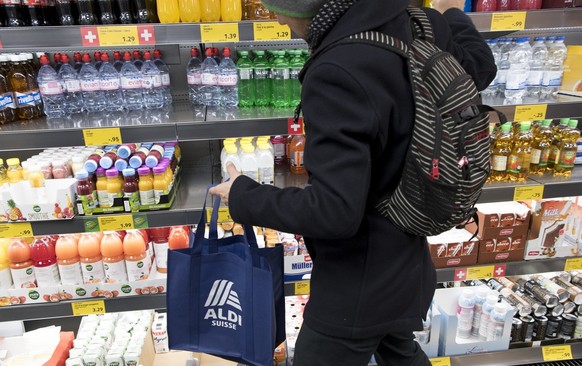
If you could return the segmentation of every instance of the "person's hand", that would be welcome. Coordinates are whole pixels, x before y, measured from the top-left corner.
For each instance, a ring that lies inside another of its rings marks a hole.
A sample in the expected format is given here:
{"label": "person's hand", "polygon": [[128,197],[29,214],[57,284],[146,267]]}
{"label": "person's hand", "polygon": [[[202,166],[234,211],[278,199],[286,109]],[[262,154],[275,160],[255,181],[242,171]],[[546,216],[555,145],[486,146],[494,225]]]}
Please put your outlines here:
{"label": "person's hand", "polygon": [[433,8],[442,13],[451,8],[457,8],[461,10],[464,10],[464,6],[465,2],[464,0],[432,0],[431,4]]}
{"label": "person's hand", "polygon": [[228,175],[230,179],[226,182],[220,184],[210,189],[209,192],[211,195],[215,195],[220,197],[222,202],[223,203],[228,206],[228,202],[230,190],[233,183],[235,179],[241,175],[240,172],[238,172],[233,164],[229,162],[226,167]]}

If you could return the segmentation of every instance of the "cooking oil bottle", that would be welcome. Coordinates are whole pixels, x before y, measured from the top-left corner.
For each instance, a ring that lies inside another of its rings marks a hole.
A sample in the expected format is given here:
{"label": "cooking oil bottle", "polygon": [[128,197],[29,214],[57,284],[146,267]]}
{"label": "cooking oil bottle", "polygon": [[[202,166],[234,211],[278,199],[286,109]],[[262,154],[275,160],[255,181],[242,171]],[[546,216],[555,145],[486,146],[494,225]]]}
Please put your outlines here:
{"label": "cooking oil bottle", "polygon": [[[495,144],[497,137],[496,125],[492,123],[489,126],[489,130],[490,136],[489,134],[490,142],[490,149],[491,153],[494,150]],[[493,180],[491,173],[492,173],[493,159],[493,155],[491,155],[490,160],[490,173],[486,181],[486,183],[492,182]]]}
{"label": "cooking oil bottle", "polygon": [[531,157],[531,147],[533,140],[530,129],[531,123],[521,122],[519,134],[513,139],[513,147],[508,159],[507,170],[507,175],[510,182],[525,182],[529,173],[529,169]]}
{"label": "cooking oil bottle", "polygon": [[538,126],[533,134],[534,138],[532,145],[532,150],[530,168],[530,173],[543,176],[547,168],[552,139],[551,120],[543,120]]}
{"label": "cooking oil bottle", "polygon": [[552,128],[553,135],[552,142],[548,164],[548,169],[553,169],[554,167],[559,149],[558,146],[562,136],[562,131],[566,129],[568,125],[569,118],[561,118],[559,124]]}
{"label": "cooking oil bottle", "polygon": [[564,177],[571,176],[577,151],[577,141],[580,136],[580,131],[577,129],[578,121],[573,119],[568,121],[568,128],[562,131],[562,137],[558,147],[559,151],[558,151],[554,168],[554,176],[559,176]]}
{"label": "cooking oil bottle", "polygon": [[513,141],[511,129],[512,127],[509,122],[502,125],[500,132],[495,140],[492,152],[492,160],[491,181],[503,181],[507,180],[507,171],[508,159],[512,150],[512,145]]}

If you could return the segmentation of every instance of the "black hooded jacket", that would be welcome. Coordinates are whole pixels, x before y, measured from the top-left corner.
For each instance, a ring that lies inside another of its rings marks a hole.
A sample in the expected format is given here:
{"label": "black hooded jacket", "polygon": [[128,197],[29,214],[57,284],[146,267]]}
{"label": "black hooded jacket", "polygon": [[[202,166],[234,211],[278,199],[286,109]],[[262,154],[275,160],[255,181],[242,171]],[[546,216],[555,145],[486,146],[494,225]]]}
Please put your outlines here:
{"label": "black hooded jacket", "polygon": [[[414,117],[413,99],[405,61],[399,55],[370,45],[351,44],[332,48],[312,61],[304,74],[302,94],[303,113],[306,123],[305,167],[309,173],[310,185],[304,189],[294,188],[281,189],[271,186],[258,184],[245,176],[235,179],[230,192],[229,203],[231,215],[235,221],[303,235],[314,263],[311,281],[311,297],[305,309],[304,320],[311,328],[330,335],[349,338],[361,338],[389,333],[394,330],[413,330],[422,328],[421,318],[425,315],[434,293],[436,277],[425,238],[403,233],[374,210],[375,199],[393,191],[398,183],[411,134]],[[452,53],[474,79],[479,89],[484,89],[495,76],[496,68],[491,52],[466,15],[461,10],[451,9],[443,15],[428,9],[438,46]],[[355,33],[368,30],[377,30],[409,42],[409,18],[405,10],[409,0],[358,0],[338,22],[322,41],[318,49]]]}

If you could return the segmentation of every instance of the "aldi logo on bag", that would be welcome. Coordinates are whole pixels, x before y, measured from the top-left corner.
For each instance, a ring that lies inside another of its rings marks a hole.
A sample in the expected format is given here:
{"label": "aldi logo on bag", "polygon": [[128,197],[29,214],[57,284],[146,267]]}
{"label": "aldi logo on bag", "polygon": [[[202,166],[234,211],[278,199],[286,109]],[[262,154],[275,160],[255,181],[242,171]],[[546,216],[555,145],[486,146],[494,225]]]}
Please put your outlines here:
{"label": "aldi logo on bag", "polygon": [[234,284],[233,282],[226,280],[216,280],[213,284],[205,304],[204,307],[208,308],[204,317],[205,320],[212,319],[211,325],[215,327],[222,327],[236,330],[237,326],[242,326],[242,309],[238,295],[232,288]]}

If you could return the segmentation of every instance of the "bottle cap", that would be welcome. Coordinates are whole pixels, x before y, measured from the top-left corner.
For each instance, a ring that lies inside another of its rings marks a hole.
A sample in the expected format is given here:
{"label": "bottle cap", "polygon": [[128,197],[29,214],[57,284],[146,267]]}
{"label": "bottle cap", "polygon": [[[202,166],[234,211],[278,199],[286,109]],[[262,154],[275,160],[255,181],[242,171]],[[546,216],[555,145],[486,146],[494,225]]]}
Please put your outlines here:
{"label": "bottle cap", "polygon": [[158,158],[152,155],[153,156],[148,156],[145,161],[145,165],[151,168],[153,168],[158,165],[159,161]]}
{"label": "bottle cap", "polygon": [[83,169],[80,170],[76,172],[75,177],[77,180],[82,179],[87,179],[89,175],[89,172]]}
{"label": "bottle cap", "polygon": [[550,119],[546,119],[544,120],[543,120],[541,124],[543,125],[541,126],[547,126],[551,125],[552,120]]}
{"label": "bottle cap", "polygon": [[563,41],[565,40],[565,36],[557,36],[556,39],[556,41]]}
{"label": "bottle cap", "polygon": [[105,176],[106,172],[107,171],[103,168],[99,167],[96,171],[96,175],[99,176]]}
{"label": "bottle cap", "polygon": [[123,169],[122,173],[124,177],[128,177],[135,176],[135,169],[131,168],[125,168],[127,169]]}
{"label": "bottle cap", "polygon": [[191,48],[191,52],[190,53],[191,57],[193,57],[194,58],[199,56],[199,50],[196,48]]}
{"label": "bottle cap", "polygon": [[125,52],[123,56],[123,60],[126,61],[131,61],[132,58],[130,53],[129,52]]}
{"label": "bottle cap", "polygon": [[19,165],[20,163],[20,162],[19,158],[10,158],[6,160],[7,165]]}
{"label": "bottle cap", "polygon": [[141,59],[141,52],[138,50],[134,50],[133,53],[133,58],[136,60]]}
{"label": "bottle cap", "polygon": [[118,177],[119,173],[116,169],[109,169],[107,170],[106,171],[106,176],[109,177]]}
{"label": "bottle cap", "polygon": [[84,165],[84,167],[87,171],[91,173],[96,171],[98,169],[99,165],[93,160],[87,160]]}
{"label": "bottle cap", "polygon": [[114,51],[113,55],[113,59],[116,61],[120,60],[121,58],[121,52],[119,51]]}
{"label": "bottle cap", "polygon": [[122,170],[127,168],[128,167],[128,163],[126,159],[120,159],[122,158],[118,159],[117,159],[114,165],[115,167],[118,171],[122,171]]}
{"label": "bottle cap", "polygon": [[166,169],[166,167],[162,166],[157,166],[153,168],[153,173],[156,174],[161,174],[165,173]]}
{"label": "bottle cap", "polygon": [[138,175],[142,176],[143,175],[149,175],[151,171],[149,167],[145,166],[141,166],[143,167],[139,167],[137,170]]}
{"label": "bottle cap", "polygon": [[102,168],[107,169],[111,168],[113,165],[113,160],[108,156],[103,156],[100,160],[99,164]]}
{"label": "bottle cap", "polygon": [[121,145],[118,149],[117,151],[117,155],[121,158],[128,158],[131,154],[131,150],[129,146],[125,145]]}
{"label": "bottle cap", "polygon": [[133,168],[136,169],[143,165],[143,162],[141,157],[136,155],[137,156],[132,156],[129,161],[129,165]]}
{"label": "bottle cap", "polygon": [[520,131],[529,131],[531,127],[531,122],[529,121],[523,121],[525,122],[521,122],[520,127]]}
{"label": "bottle cap", "polygon": [[500,313],[506,313],[507,311],[507,305],[504,303],[497,303],[494,308],[494,311]]}
{"label": "bottle cap", "polygon": [[213,50],[211,48],[207,48],[205,51],[205,56],[208,57],[212,57],[213,53]]}
{"label": "bottle cap", "polygon": [[571,119],[568,118],[561,118],[560,121],[560,125],[567,125],[569,120]]}
{"label": "bottle cap", "polygon": [[538,36],[534,38],[534,42],[541,42],[545,41],[546,38],[543,36]]}
{"label": "bottle cap", "polygon": [[161,51],[159,49],[155,49],[157,50],[154,50],[154,58],[156,58],[157,59],[162,57]]}
{"label": "bottle cap", "polygon": [[64,64],[68,64],[70,61],[70,59],[68,55],[67,54],[63,54],[61,57],[61,62]]}
{"label": "bottle cap", "polygon": [[511,125],[510,123],[506,123],[501,126],[502,133],[503,132],[508,132],[510,131],[512,126]]}
{"label": "bottle cap", "polygon": [[462,292],[462,296],[466,298],[470,298],[474,297],[475,293],[473,290],[469,289],[464,289]]}
{"label": "bottle cap", "polygon": [[243,151],[243,152],[248,153],[253,153],[255,150],[254,146],[249,143],[245,144],[244,143],[241,147]]}
{"label": "bottle cap", "polygon": [[[50,60],[49,60],[48,56],[44,55],[42,55],[39,60],[41,65],[46,65],[50,64]],[[60,61],[60,58],[59,59]]]}
{"label": "bottle cap", "polygon": [[488,295],[486,298],[486,302],[489,304],[494,304],[498,302],[498,297],[499,296],[491,294],[493,295]]}
{"label": "bottle cap", "polygon": [[229,57],[231,56],[231,52],[230,48],[226,47],[224,48],[222,53],[223,57]]}
{"label": "bottle cap", "polygon": [[247,57],[249,53],[248,51],[239,51],[239,54],[243,57]]}
{"label": "bottle cap", "polygon": [[143,55],[144,60],[151,60],[151,55],[150,51],[145,51]]}
{"label": "bottle cap", "polygon": [[83,54],[82,58],[82,62],[86,63],[90,63],[91,62],[91,58],[90,58],[89,54],[85,53],[86,54]]}
{"label": "bottle cap", "polygon": [[490,292],[489,288],[486,287],[488,286],[479,286],[477,289],[477,295],[481,297],[486,298],[487,296]]}
{"label": "bottle cap", "polygon": [[227,154],[235,154],[237,153],[237,149],[235,145],[227,144],[229,145],[225,145],[225,150]]}
{"label": "bottle cap", "polygon": [[261,150],[270,150],[270,146],[266,142],[262,142],[261,144],[260,142],[258,148]]}
{"label": "bottle cap", "polygon": [[109,57],[108,53],[102,53],[100,56],[100,60],[103,62],[109,62]]}
{"label": "bottle cap", "polygon": [[580,122],[576,119],[570,119],[568,123],[568,127],[575,128],[579,127],[578,126],[578,122]]}

